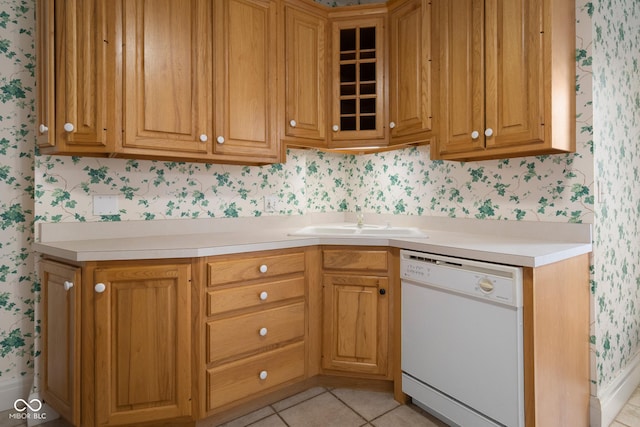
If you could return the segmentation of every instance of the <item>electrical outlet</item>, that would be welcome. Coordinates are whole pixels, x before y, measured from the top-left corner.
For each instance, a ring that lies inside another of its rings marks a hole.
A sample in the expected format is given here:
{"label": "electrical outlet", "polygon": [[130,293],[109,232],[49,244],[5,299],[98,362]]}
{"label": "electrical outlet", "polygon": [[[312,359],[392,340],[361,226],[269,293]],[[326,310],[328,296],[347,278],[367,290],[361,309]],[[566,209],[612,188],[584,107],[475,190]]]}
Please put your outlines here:
{"label": "electrical outlet", "polygon": [[264,196],[264,212],[269,213],[273,213],[277,211],[278,197],[275,195],[271,195],[267,196]]}
{"label": "electrical outlet", "polygon": [[116,215],[119,213],[118,206],[118,195],[93,195],[93,214],[97,216],[106,215]]}

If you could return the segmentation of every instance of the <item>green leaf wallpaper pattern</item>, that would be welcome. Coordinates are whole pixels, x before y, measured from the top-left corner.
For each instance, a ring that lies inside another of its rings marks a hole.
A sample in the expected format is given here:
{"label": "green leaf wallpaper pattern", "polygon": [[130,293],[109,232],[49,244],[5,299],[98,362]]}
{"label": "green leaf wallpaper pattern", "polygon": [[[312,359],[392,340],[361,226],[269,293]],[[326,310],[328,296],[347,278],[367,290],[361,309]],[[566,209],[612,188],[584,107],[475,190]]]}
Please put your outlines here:
{"label": "green leaf wallpaper pattern", "polygon": [[[20,377],[31,373],[35,362],[34,332],[39,330],[34,310],[39,288],[34,256],[30,250],[34,222],[119,221],[262,215],[262,197],[273,194],[279,198],[277,215],[303,215],[309,212],[349,211],[358,203],[368,212],[529,221],[586,222],[595,224],[595,251],[591,268],[592,318],[593,393],[610,383],[637,353],[640,339],[640,290],[638,216],[640,210],[638,137],[640,95],[638,69],[638,5],[632,0],[617,0],[607,4],[577,2],[576,90],[577,98],[577,154],[465,163],[430,161],[427,146],[364,156],[349,156],[290,149],[286,164],[253,167],[70,157],[34,157],[34,120],[33,1],[0,0],[0,221],[0,377]],[[94,194],[118,194],[119,214],[99,217],[92,215],[91,201]],[[347,2],[322,0],[333,6]]]}

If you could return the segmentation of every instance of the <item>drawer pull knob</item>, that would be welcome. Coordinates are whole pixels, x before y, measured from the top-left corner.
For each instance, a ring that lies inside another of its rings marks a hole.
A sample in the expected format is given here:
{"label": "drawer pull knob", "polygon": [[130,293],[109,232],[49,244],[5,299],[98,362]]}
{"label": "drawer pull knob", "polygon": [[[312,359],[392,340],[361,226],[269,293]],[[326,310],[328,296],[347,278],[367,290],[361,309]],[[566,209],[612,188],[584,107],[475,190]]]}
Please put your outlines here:
{"label": "drawer pull knob", "polygon": [[46,125],[42,124],[40,124],[39,128],[39,132],[43,134],[47,133],[49,129]]}
{"label": "drawer pull knob", "polygon": [[379,294],[381,295],[385,295],[386,293],[386,289],[382,288],[379,290]]}
{"label": "drawer pull knob", "polygon": [[268,297],[268,293],[266,291],[262,291],[264,292],[261,292],[259,296],[260,300],[265,301],[266,301]]}
{"label": "drawer pull knob", "polygon": [[63,130],[64,128],[65,132],[70,133],[74,131],[75,129],[74,125],[71,123],[66,123],[63,126]]}
{"label": "drawer pull knob", "polygon": [[67,281],[65,281],[63,285],[65,291],[69,291],[74,285],[73,282]]}
{"label": "drawer pull knob", "polygon": [[268,270],[268,269],[267,265],[264,265],[264,264],[259,267],[259,271],[262,273],[266,273]]}
{"label": "drawer pull knob", "polygon": [[103,293],[106,289],[106,285],[103,283],[97,283],[94,288],[95,292],[98,293]]}
{"label": "drawer pull knob", "polygon": [[259,330],[259,335],[263,337],[267,335],[268,331],[267,328],[264,327]]}
{"label": "drawer pull knob", "polygon": [[268,376],[268,374],[266,370],[264,370],[260,372],[259,376],[260,380],[266,380],[267,376]]}

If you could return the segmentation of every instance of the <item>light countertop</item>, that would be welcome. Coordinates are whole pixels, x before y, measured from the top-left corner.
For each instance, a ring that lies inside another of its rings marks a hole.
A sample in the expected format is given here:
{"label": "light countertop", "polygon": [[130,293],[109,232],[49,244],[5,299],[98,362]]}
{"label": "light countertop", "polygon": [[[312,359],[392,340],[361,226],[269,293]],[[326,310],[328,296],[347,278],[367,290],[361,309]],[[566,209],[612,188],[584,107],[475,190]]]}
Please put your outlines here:
{"label": "light countertop", "polygon": [[426,232],[427,238],[336,237],[298,236],[290,234],[305,226],[330,223],[355,223],[352,214],[332,213],[288,217],[278,216],[252,218],[140,221],[85,223],[58,223],[40,224],[34,249],[43,254],[76,262],[93,261],[201,257],[223,254],[239,253],[315,245],[344,245],[389,246],[469,259],[528,267],[537,267],[591,252],[591,224],[585,224],[459,219],[434,217],[402,216],[367,214],[364,222],[375,224],[391,223],[395,226],[417,227]]}

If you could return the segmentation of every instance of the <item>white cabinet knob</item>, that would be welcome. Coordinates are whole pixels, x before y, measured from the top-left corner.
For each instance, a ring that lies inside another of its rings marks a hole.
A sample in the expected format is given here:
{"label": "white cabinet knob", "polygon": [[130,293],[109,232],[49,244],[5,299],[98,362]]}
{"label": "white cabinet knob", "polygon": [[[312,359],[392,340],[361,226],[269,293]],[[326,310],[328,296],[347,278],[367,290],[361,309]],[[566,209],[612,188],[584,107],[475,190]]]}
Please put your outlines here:
{"label": "white cabinet knob", "polygon": [[266,370],[264,370],[260,372],[259,376],[260,380],[266,380],[267,376],[268,376],[268,374]]}
{"label": "white cabinet knob", "polygon": [[268,270],[268,269],[267,265],[264,265],[264,264],[259,267],[259,271],[262,273],[266,273]]}
{"label": "white cabinet knob", "polygon": [[338,125],[334,125],[333,124],[332,129],[334,132],[338,132],[339,131],[339,127]]}
{"label": "white cabinet knob", "polygon": [[219,144],[223,144],[225,142],[225,138],[222,136],[218,136],[216,139],[217,143]]}
{"label": "white cabinet knob", "polygon": [[97,283],[94,288],[95,292],[98,293],[103,293],[106,289],[106,285],[103,283]]}
{"label": "white cabinet knob", "polygon": [[290,126],[294,128],[297,126],[297,122],[295,120],[291,120],[290,122]]}
{"label": "white cabinet knob", "polygon": [[208,136],[205,134],[201,134],[199,138],[202,143],[203,141],[203,143],[208,141]]}
{"label": "white cabinet knob", "polygon": [[64,130],[69,133],[74,131],[75,128],[73,124],[71,123],[65,123],[63,127]]}
{"label": "white cabinet knob", "polygon": [[491,128],[487,128],[484,133],[486,137],[491,137],[493,134],[493,130]]}
{"label": "white cabinet knob", "polygon": [[40,124],[39,128],[39,132],[43,134],[48,132],[49,128],[45,125],[44,124]]}
{"label": "white cabinet knob", "polygon": [[474,130],[471,134],[472,139],[478,139],[479,135],[479,132]]}
{"label": "white cabinet knob", "polygon": [[262,291],[264,292],[261,292],[259,296],[260,300],[265,301],[266,301],[268,297],[268,293],[266,291]]}
{"label": "white cabinet knob", "polygon": [[69,291],[74,285],[73,282],[65,281],[63,285],[65,291]]}
{"label": "white cabinet knob", "polygon": [[259,330],[259,335],[263,337],[267,335],[268,331],[267,328],[264,327]]}
{"label": "white cabinet knob", "polygon": [[395,122],[391,121],[393,122],[390,122],[389,127],[392,129],[394,129],[396,126]]}

